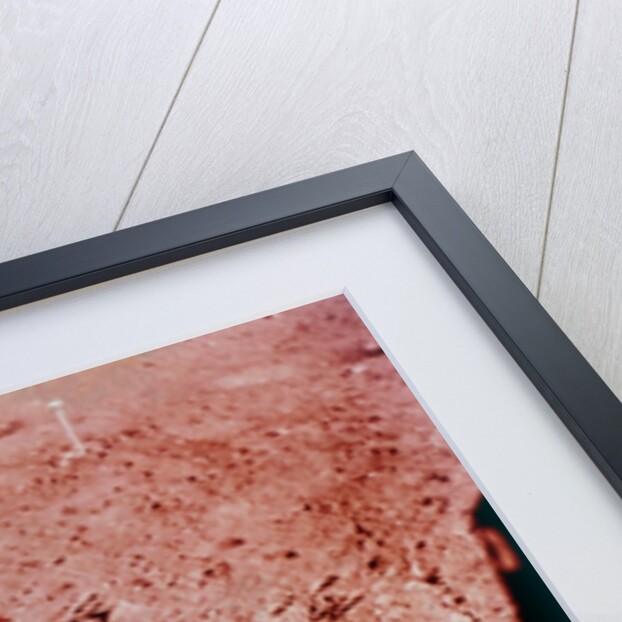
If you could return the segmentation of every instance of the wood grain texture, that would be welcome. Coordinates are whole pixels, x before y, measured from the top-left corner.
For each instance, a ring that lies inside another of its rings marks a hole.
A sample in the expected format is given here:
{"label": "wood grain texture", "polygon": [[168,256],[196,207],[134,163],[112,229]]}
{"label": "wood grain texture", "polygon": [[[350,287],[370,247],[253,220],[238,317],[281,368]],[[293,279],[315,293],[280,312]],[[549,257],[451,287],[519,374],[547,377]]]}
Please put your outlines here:
{"label": "wood grain texture", "polygon": [[121,223],[124,227],[414,148],[531,288],[537,280],[574,10],[573,0],[542,2],[367,0],[331,1],[223,0]]}
{"label": "wood grain texture", "polygon": [[0,261],[112,230],[120,214],[210,16],[216,0],[186,0],[180,5],[162,0],[130,0],[123,2],[6,0],[0,4]]}
{"label": "wood grain texture", "polygon": [[619,41],[622,28],[622,5],[614,0],[582,2],[579,11],[560,152],[542,275],[541,302],[618,396],[622,399],[622,127],[620,123],[620,111],[622,107],[622,48]]}

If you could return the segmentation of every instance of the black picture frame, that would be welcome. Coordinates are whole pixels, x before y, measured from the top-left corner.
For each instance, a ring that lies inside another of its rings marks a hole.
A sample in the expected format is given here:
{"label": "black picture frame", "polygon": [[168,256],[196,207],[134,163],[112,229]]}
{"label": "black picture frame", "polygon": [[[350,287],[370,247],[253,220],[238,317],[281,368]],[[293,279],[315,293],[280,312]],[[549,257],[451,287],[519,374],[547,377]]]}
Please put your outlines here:
{"label": "black picture frame", "polygon": [[0,264],[0,311],[226,247],[384,203],[391,202],[430,251],[621,497],[622,491],[622,404],[423,162],[413,151],[368,163],[56,248]]}

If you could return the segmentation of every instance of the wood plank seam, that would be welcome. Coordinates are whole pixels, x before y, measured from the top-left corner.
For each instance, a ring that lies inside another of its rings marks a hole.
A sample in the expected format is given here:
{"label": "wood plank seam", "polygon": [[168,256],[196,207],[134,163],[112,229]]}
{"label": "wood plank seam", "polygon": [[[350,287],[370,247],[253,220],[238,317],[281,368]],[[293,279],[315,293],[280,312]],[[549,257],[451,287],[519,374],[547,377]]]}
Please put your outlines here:
{"label": "wood plank seam", "polygon": [[540,300],[541,287],[549,229],[552,204],[554,194],[557,171],[566,107],[572,60],[576,34],[579,11],[580,0],[576,0],[569,50],[567,67],[562,99],[559,124],[558,128],[552,172],[550,189],[547,204],[542,239],[542,245],[540,255],[540,263],[535,288],[535,297]]}
{"label": "wood plank seam", "polygon": [[140,180],[154,150],[160,136],[170,116],[170,114],[177,100],[179,94],[183,86],[210,27],[222,0],[217,0],[213,10],[209,17],[190,58],[189,62],[182,76],[179,84],[167,109],[153,141],[147,153],[144,161],[133,184],[126,200],[113,227],[113,231],[117,231],[119,227]]}

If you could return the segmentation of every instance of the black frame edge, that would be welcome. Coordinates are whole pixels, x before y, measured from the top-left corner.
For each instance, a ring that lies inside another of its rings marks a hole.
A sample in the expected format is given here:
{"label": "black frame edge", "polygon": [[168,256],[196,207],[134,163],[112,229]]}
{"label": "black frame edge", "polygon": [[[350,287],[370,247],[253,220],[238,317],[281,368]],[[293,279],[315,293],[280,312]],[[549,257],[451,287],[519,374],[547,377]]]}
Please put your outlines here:
{"label": "black frame edge", "polygon": [[503,345],[617,492],[622,498],[622,404],[561,329],[417,155],[413,152],[397,179],[393,189],[393,201],[399,211]]}
{"label": "black frame edge", "polygon": [[622,404],[422,161],[412,151],[144,224],[10,261],[0,264],[0,311],[240,243],[391,201],[409,224],[622,498]]}
{"label": "black frame edge", "polygon": [[194,210],[9,261],[0,264],[0,311],[198,255],[369,207],[391,200],[393,183],[411,154],[408,152]]}

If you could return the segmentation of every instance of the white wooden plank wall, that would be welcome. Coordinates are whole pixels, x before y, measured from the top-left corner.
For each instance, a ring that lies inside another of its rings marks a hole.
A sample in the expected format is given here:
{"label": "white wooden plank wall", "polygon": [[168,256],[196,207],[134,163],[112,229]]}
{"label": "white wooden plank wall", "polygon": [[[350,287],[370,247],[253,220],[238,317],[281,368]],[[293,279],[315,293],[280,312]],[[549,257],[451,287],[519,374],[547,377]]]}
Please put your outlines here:
{"label": "white wooden plank wall", "polygon": [[123,219],[122,227],[414,148],[490,238],[531,288],[536,283],[555,149],[574,10],[573,0],[519,2],[432,0],[340,0],[288,0],[223,0]]}
{"label": "white wooden plank wall", "polygon": [[185,0],[181,3],[164,0],[52,0],[36,2],[29,0],[0,0],[0,261],[111,231],[115,225],[209,19],[215,0]]}
{"label": "white wooden plank wall", "polygon": [[568,92],[543,270],[540,297],[544,305],[618,396],[622,398],[622,62],[622,4],[617,0],[601,0],[594,2],[582,0],[580,6],[568,88]]}
{"label": "white wooden plank wall", "polygon": [[36,3],[13,0],[0,5],[0,261],[412,148],[417,151],[610,384],[622,397],[622,210],[618,204],[622,137],[617,115],[622,97],[622,53],[617,43],[622,24],[622,5],[614,0],[580,4],[571,55],[577,0],[417,0],[287,0],[186,0],[182,3],[136,0],[122,3],[85,1]]}

